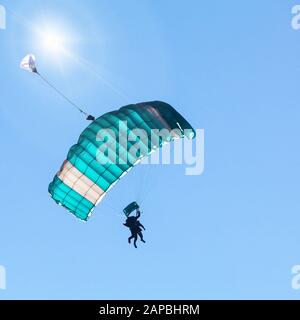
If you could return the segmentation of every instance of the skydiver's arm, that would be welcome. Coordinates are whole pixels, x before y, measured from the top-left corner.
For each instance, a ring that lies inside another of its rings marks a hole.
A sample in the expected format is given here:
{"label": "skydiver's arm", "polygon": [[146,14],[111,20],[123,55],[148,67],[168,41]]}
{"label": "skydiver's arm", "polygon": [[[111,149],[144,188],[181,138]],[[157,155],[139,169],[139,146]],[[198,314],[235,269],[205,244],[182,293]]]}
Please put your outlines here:
{"label": "skydiver's arm", "polygon": [[139,227],[140,225],[143,229],[144,231],[145,229],[145,227],[140,223],[139,222]]}
{"label": "skydiver's arm", "polygon": [[136,218],[139,219],[141,214],[139,209],[137,209],[136,214]]}

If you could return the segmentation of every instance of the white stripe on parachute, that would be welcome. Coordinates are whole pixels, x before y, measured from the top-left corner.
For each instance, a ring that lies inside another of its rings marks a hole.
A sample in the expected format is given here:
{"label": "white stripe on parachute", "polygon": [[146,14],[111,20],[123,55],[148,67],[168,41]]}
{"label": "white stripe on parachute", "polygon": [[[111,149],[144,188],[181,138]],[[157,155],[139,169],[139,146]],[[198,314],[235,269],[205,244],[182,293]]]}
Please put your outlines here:
{"label": "white stripe on parachute", "polygon": [[75,167],[68,161],[66,160],[63,165],[60,171],[56,176],[68,186],[75,191],[95,205],[100,201],[105,194],[105,191],[103,190],[91,180],[83,174]]}

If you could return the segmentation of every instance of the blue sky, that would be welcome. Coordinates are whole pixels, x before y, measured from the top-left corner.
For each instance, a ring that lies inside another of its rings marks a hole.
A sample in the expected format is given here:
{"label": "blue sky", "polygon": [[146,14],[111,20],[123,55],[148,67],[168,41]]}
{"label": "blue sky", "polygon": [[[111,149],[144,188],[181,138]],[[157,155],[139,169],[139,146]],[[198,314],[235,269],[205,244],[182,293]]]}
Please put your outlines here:
{"label": "blue sky", "polygon": [[[226,1],[116,0],[105,1],[79,0],[8,1],[0,0],[7,10],[7,30],[0,30],[0,105],[1,185],[0,262],[7,270],[7,290],[0,290],[0,299],[22,298],[79,299],[150,299],[269,298],[300,299],[300,292],[291,288],[291,267],[300,263],[299,245],[300,241],[299,188],[300,173],[299,124],[299,70],[300,32],[291,28],[291,8],[298,2],[285,0]],[[37,78],[19,69],[20,59],[29,52],[35,53],[40,71],[75,101],[96,116],[129,103],[153,100],[163,100],[175,106],[194,126],[205,130],[205,172],[199,176],[185,176],[183,166],[154,166],[147,179],[142,179],[148,169],[144,166],[137,167],[110,192],[88,223],[81,223],[51,200],[47,192],[48,185],[63,161],[70,146],[74,144],[87,123]],[[153,189],[144,201],[142,222],[146,227],[145,237],[147,243],[136,250],[127,243],[128,232],[123,226],[122,208],[134,199],[136,191],[142,188],[141,180],[145,189]],[[60,59],[43,47],[37,33],[45,24],[66,35],[68,49],[73,56],[61,55]]]}

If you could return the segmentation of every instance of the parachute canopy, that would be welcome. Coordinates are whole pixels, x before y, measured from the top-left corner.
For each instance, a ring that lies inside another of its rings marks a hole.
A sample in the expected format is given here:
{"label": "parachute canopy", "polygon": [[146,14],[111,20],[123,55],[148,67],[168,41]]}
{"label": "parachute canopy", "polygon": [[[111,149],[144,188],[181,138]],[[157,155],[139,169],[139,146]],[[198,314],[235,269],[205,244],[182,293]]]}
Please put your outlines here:
{"label": "parachute canopy", "polygon": [[[95,206],[99,203],[110,189],[136,164],[142,159],[164,144],[186,136],[191,139],[196,135],[194,130],[191,126],[173,107],[166,103],[158,101],[148,102],[128,105],[103,115],[94,121],[82,132],[77,143],[70,150],[61,168],[49,186],[49,193],[56,202],[67,209],[80,219],[87,220]],[[126,121],[126,136],[136,137],[136,141],[127,142],[125,146],[121,141],[124,137],[123,127]],[[137,136],[136,129],[143,129],[148,139],[144,140]],[[101,149],[108,138],[112,141],[109,146],[108,155]],[[167,129],[163,137],[155,131]],[[104,162],[105,158],[116,158],[115,162]],[[103,137],[102,130],[105,130],[107,136]],[[138,140],[139,146],[138,151],[135,145]]]}
{"label": "parachute canopy", "polygon": [[25,70],[30,72],[37,73],[36,65],[35,60],[36,62],[35,56],[32,54],[27,54],[22,60],[20,64],[20,67]]}

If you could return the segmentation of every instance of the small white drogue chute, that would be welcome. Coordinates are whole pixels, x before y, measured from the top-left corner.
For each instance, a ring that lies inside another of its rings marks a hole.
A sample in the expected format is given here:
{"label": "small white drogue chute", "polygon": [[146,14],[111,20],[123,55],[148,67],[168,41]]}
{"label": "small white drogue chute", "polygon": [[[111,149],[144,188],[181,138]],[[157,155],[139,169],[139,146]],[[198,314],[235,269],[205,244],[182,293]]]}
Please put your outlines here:
{"label": "small white drogue chute", "polygon": [[81,113],[85,115],[87,120],[91,121],[95,121],[95,117],[87,113],[80,107],[71,100],[63,93],[59,90],[53,85],[42,75],[37,71],[36,64],[36,60],[34,55],[32,54],[27,54],[22,60],[19,67],[27,71],[35,74],[38,76],[50,87],[70,104],[74,107]]}
{"label": "small white drogue chute", "polygon": [[20,64],[20,67],[25,70],[34,73],[38,73],[37,70],[35,60],[36,62],[35,56],[32,54],[27,54],[22,60]]}

